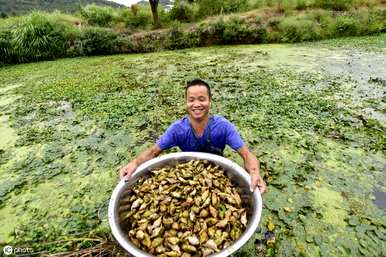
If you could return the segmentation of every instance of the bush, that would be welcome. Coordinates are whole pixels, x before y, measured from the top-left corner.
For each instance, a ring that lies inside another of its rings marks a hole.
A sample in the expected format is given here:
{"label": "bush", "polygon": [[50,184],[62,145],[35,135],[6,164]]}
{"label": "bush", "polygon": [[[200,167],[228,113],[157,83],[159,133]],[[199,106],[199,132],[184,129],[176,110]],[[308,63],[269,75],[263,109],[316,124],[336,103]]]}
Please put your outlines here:
{"label": "bush", "polygon": [[346,10],[350,9],[353,5],[354,4],[354,0],[315,0],[315,6],[318,7],[322,8],[335,10],[340,11]]}
{"label": "bush", "polygon": [[313,2],[312,2],[309,0],[297,0],[296,3],[295,9],[298,10],[303,10],[308,8],[311,7],[311,6]]}
{"label": "bush", "polygon": [[289,16],[291,17],[286,17],[282,19],[278,25],[278,29],[281,36],[280,39],[281,42],[295,42],[315,40],[321,38],[321,30],[318,26],[315,21],[305,16],[301,17],[297,17]]}
{"label": "bush", "polygon": [[252,40],[254,36],[252,32],[249,28],[251,27],[238,17],[236,16],[230,19],[230,20],[226,22],[226,24],[225,28],[223,32],[223,37],[224,43],[249,43],[254,41]]}
{"label": "bush", "polygon": [[65,48],[67,37],[67,29],[65,25],[49,17],[43,13],[38,12],[34,12],[23,18],[20,24],[12,31],[11,44],[13,45],[15,54],[18,62],[25,62],[42,60],[51,59],[63,56],[65,53]]}
{"label": "bush", "polygon": [[176,2],[176,3],[170,11],[170,19],[179,21],[184,22],[190,22],[195,20],[195,12],[192,5],[183,0]]}
{"label": "bush", "polygon": [[171,17],[170,16],[170,11],[166,10],[161,6],[159,6],[158,11],[158,13],[161,25],[164,26],[169,26],[169,25],[172,21]]}
{"label": "bush", "polygon": [[85,28],[80,34],[80,38],[76,40],[75,44],[76,46],[76,52],[80,55],[100,55],[118,53],[119,49],[118,39],[118,35],[111,30],[112,29],[93,27]]}
{"label": "bush", "polygon": [[335,22],[331,15],[330,15],[329,11],[319,9],[321,10],[314,10],[309,13],[309,17],[317,24],[320,30],[321,38],[320,36],[321,39],[330,37],[335,34]]}
{"label": "bush", "polygon": [[103,7],[92,4],[86,6],[82,8],[80,12],[82,17],[91,25],[96,26],[100,26],[105,27],[110,26],[113,19],[113,11],[111,7]]}
{"label": "bush", "polygon": [[187,47],[183,44],[184,38],[184,33],[181,28],[181,26],[179,22],[173,22],[168,34],[169,42],[166,44],[168,45],[167,48],[170,49],[176,49],[183,48]]}
{"label": "bush", "polygon": [[199,13],[200,17],[202,17],[219,14],[225,13],[238,12],[245,10],[248,8],[248,1],[246,0],[198,0],[199,8]]}
{"label": "bush", "polygon": [[13,63],[15,62],[14,53],[14,49],[10,39],[12,38],[12,33],[11,29],[1,29],[0,32],[0,65],[1,65],[9,63]]}
{"label": "bush", "polygon": [[178,49],[187,48],[191,47],[191,46],[187,44],[185,36],[180,24],[180,23],[177,21],[173,22],[169,31],[166,37],[167,39],[164,48],[169,49]]}
{"label": "bush", "polygon": [[206,42],[205,45],[220,44],[222,44],[223,40],[223,36],[226,26],[225,22],[222,16],[219,19],[212,23],[208,24],[206,30],[204,25],[200,28],[203,29],[201,34],[200,37],[202,42]]}
{"label": "bush", "polygon": [[248,9],[248,1],[246,0],[224,0],[224,12],[227,13],[234,13],[244,11]]}
{"label": "bush", "polygon": [[229,20],[225,21],[222,17],[211,23],[201,23],[194,33],[199,45],[201,46],[217,44],[226,44],[249,43],[257,43],[264,42],[266,37],[267,33],[266,27],[259,22],[252,23],[248,21],[237,16],[232,16]]}
{"label": "bush", "polygon": [[126,22],[126,26],[133,28],[146,28],[152,24],[153,22],[152,15],[150,9],[147,7],[136,6],[134,9],[133,7],[131,11],[127,16],[125,22]]}
{"label": "bush", "polygon": [[384,32],[386,31],[386,11],[376,11],[370,12],[369,10],[365,9],[359,9],[355,14],[355,20],[357,20],[360,28],[358,34],[363,35],[368,35],[368,34]]}
{"label": "bush", "polygon": [[155,31],[156,32],[150,32],[143,35],[130,37],[131,51],[131,52],[140,53],[153,52],[158,51],[162,49],[165,49],[163,45],[165,41],[169,40],[164,35],[159,32]]}
{"label": "bush", "polygon": [[224,2],[221,0],[198,0],[199,10],[199,15],[200,17],[204,17],[212,15],[220,14],[223,10],[222,3]]}
{"label": "bush", "polygon": [[354,36],[358,34],[360,30],[360,26],[359,22],[355,19],[351,17],[345,16],[340,16],[336,18],[335,25],[335,34],[339,36]]}

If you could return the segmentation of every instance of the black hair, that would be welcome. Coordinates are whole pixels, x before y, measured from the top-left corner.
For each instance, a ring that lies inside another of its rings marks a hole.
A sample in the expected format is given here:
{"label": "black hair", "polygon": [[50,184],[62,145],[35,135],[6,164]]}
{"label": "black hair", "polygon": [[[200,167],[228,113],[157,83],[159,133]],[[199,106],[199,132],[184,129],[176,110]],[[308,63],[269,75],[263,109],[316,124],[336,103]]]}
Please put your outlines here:
{"label": "black hair", "polygon": [[209,97],[210,100],[212,96],[211,94],[211,90],[209,84],[203,80],[199,79],[194,79],[192,80],[187,82],[187,84],[185,90],[185,97],[187,97],[187,92],[188,88],[189,88],[193,86],[205,86],[207,89]]}

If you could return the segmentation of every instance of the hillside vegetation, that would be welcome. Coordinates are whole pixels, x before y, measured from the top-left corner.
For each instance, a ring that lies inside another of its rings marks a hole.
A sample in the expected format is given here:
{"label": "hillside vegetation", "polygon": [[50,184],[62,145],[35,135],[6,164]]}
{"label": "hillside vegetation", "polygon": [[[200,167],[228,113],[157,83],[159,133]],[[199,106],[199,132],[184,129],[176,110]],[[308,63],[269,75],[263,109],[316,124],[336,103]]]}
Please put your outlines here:
{"label": "hillside vegetation", "polygon": [[123,6],[112,1],[102,0],[49,0],[11,0],[13,1],[5,0],[0,0],[0,15],[5,16],[11,16],[23,14],[27,13],[33,10],[52,11],[56,10],[73,13],[80,10],[80,7],[89,4],[96,4],[100,6],[108,6],[117,8]]}
{"label": "hillside vegetation", "polygon": [[83,6],[76,16],[59,13],[34,12],[24,16],[0,20],[0,64],[11,64],[68,57],[125,53],[137,53],[225,44],[244,44],[312,41],[338,37],[368,35],[386,32],[386,10],[384,1],[354,1],[348,0],[324,1],[263,1],[232,0],[216,2],[201,0],[190,3],[180,0],[167,12],[159,5],[158,13],[163,29],[152,30],[153,22],[150,6],[134,5],[131,9],[104,7],[92,5]]}

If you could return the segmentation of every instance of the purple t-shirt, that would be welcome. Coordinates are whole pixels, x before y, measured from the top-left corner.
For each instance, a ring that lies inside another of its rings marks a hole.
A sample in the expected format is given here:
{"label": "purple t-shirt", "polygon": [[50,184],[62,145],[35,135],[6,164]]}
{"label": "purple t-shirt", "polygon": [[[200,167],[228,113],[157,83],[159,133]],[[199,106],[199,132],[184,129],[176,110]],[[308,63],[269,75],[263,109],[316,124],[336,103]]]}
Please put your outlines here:
{"label": "purple t-shirt", "polygon": [[162,150],[163,150],[177,146],[183,151],[202,151],[201,145],[202,146],[208,145],[208,138],[212,146],[223,151],[225,145],[229,145],[233,150],[238,150],[243,147],[244,143],[234,125],[224,117],[217,115],[211,116],[202,136],[198,138],[195,137],[194,133],[189,121],[188,116],[174,122],[159,139],[157,143]]}

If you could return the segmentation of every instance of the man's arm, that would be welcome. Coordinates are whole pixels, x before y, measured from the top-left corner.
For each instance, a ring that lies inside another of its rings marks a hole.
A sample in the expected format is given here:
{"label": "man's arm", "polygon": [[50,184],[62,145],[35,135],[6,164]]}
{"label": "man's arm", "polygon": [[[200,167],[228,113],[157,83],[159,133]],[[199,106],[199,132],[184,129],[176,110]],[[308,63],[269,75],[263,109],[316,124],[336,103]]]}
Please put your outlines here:
{"label": "man's arm", "polygon": [[259,189],[262,194],[266,192],[267,192],[267,187],[263,179],[260,175],[260,163],[254,155],[253,155],[245,145],[239,149],[238,152],[243,159],[245,168],[250,174],[251,178],[251,191],[253,191],[257,185]]}
{"label": "man's arm", "polygon": [[123,179],[128,180],[133,172],[137,169],[138,166],[145,162],[158,156],[162,151],[158,144],[154,144],[154,145],[146,150],[140,154],[138,156],[125,166],[122,167],[119,172],[120,174],[120,179]]}

